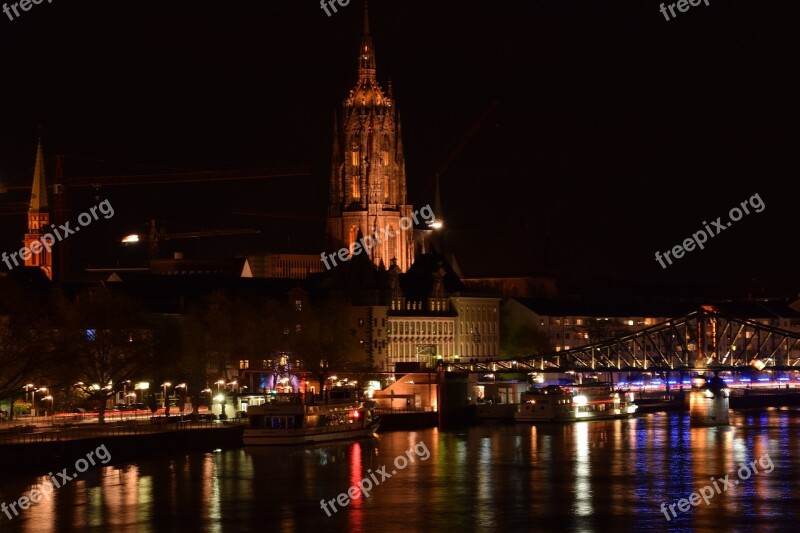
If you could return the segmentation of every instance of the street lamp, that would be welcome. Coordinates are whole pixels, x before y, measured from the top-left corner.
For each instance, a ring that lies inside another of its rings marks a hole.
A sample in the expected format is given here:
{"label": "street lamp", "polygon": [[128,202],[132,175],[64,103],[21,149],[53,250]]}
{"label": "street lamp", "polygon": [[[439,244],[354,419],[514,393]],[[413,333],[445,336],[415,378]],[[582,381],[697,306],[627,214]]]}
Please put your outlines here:
{"label": "street lamp", "polygon": [[29,383],[30,384],[26,384],[23,388],[25,391],[25,400],[27,403],[28,399],[28,392],[33,389],[35,389],[35,387],[33,384]]}
{"label": "street lamp", "polygon": [[187,388],[186,383],[182,383],[175,386],[175,390],[179,388],[183,389],[181,396],[179,398],[179,410],[181,414],[181,417],[183,417],[184,407],[185,403],[185,399],[184,399],[187,392]]}
{"label": "street lamp", "polygon": [[164,390],[163,406],[166,410],[167,404],[167,388],[172,386],[170,382],[163,382],[162,386]]}
{"label": "street lamp", "polygon": [[31,409],[33,414],[35,411],[35,393],[41,391],[42,391],[46,394],[48,390],[46,387],[42,387],[44,388],[34,389],[32,392],[32,405]]}
{"label": "street lamp", "polygon": [[123,393],[123,397],[126,404],[127,405],[129,405],[128,401],[127,384],[130,383],[130,380],[127,380],[123,382],[123,389],[124,387]]}
{"label": "street lamp", "polygon": [[219,380],[215,382],[215,385],[217,385],[217,393],[219,396],[220,390],[220,386],[225,384],[225,380]]}
{"label": "street lamp", "polygon": [[51,415],[54,410],[53,405],[53,396],[49,395],[43,398],[43,400],[49,400],[51,403]]}

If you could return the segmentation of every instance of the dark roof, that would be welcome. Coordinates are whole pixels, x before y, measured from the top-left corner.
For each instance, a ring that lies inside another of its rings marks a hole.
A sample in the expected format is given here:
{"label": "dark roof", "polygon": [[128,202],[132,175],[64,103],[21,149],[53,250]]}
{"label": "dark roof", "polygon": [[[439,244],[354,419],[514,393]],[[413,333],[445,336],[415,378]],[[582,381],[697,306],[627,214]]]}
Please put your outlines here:
{"label": "dark roof", "polygon": [[[544,316],[580,316],[605,317],[679,317],[696,310],[701,306],[692,303],[650,302],[581,301],[513,298],[519,303],[537,314]],[[742,301],[712,304],[719,312],[740,318],[756,318],[760,319],[777,318],[800,318],[800,313],[791,309],[786,301],[759,302],[755,301]]]}
{"label": "dark roof", "polygon": [[400,276],[400,285],[407,299],[418,301],[427,299],[432,294],[434,279],[433,275],[441,268],[445,271],[443,282],[445,292],[449,295],[469,292],[467,288],[453,270],[448,262],[446,257],[441,254],[417,254],[415,258],[413,265],[406,273]]}

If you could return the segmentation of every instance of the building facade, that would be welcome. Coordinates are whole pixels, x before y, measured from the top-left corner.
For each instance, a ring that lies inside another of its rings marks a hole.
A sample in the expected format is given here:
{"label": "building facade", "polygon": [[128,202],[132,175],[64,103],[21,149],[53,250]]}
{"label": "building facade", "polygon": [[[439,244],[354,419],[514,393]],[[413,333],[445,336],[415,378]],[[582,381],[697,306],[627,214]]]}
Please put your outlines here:
{"label": "building facade", "polygon": [[398,363],[415,363],[428,368],[435,367],[438,361],[468,361],[480,359],[497,358],[499,351],[499,314],[500,298],[465,295],[460,292],[451,294],[446,287],[455,288],[459,282],[452,271],[445,271],[444,262],[429,261],[433,256],[423,255],[410,274],[401,280],[399,268],[394,264],[388,271],[391,296],[388,312],[388,352],[382,368],[391,371],[395,370]]}

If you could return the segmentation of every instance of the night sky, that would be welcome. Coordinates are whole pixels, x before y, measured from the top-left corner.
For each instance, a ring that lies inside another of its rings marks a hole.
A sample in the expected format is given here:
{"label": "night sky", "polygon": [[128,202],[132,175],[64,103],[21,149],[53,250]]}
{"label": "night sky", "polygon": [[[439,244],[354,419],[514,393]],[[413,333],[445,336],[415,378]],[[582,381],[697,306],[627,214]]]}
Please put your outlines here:
{"label": "night sky", "polygon": [[[447,241],[466,275],[551,274],[563,279],[602,276],[659,282],[712,281],[797,272],[798,82],[798,35],[790,2],[710,1],[666,21],[657,2],[646,0],[470,2],[406,0],[372,0],[370,10],[379,81],[385,88],[390,77],[402,118],[410,201],[417,206],[433,201],[432,178],[468,130],[494,101],[497,105],[442,175],[441,186]],[[221,254],[260,250],[322,253],[333,114],[356,81],[356,50],[361,37],[362,3],[354,0],[329,18],[313,0],[165,1],[110,2],[55,0],[36,5],[13,22],[0,13],[2,100],[0,107],[0,185],[30,185],[38,127],[41,123],[51,183],[56,153],[64,153],[66,178],[183,170],[306,169],[309,175],[256,181],[69,190],[70,217],[108,197],[116,215],[71,238],[76,265],[115,262],[118,238],[155,217],[173,231],[254,226],[262,230],[261,236],[224,240]],[[758,192],[765,211],[749,215],[664,270],[653,256],[674,246]],[[28,190],[10,189],[0,196],[0,249],[16,250],[24,232]],[[240,211],[299,214],[312,220],[278,219],[235,214]]]}

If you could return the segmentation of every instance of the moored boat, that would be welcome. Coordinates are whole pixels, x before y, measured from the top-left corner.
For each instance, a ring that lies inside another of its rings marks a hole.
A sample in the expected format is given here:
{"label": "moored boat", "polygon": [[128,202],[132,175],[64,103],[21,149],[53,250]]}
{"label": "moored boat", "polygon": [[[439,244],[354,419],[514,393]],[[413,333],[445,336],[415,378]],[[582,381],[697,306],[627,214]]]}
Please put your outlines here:
{"label": "moored boat", "polygon": [[275,445],[292,445],[352,440],[371,437],[378,430],[379,418],[374,415],[372,404],[346,398],[340,401],[330,403],[306,402],[307,395],[296,393],[266,394],[262,404],[249,406],[247,412],[249,422],[244,432],[244,446]]}
{"label": "moored boat", "polygon": [[637,406],[633,400],[633,393],[617,391],[609,384],[596,384],[585,386],[550,386],[533,390],[523,394],[522,401],[514,415],[514,419],[519,422],[565,422],[587,420],[626,418],[635,413]]}

